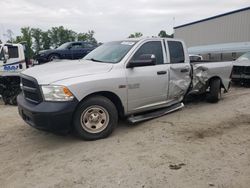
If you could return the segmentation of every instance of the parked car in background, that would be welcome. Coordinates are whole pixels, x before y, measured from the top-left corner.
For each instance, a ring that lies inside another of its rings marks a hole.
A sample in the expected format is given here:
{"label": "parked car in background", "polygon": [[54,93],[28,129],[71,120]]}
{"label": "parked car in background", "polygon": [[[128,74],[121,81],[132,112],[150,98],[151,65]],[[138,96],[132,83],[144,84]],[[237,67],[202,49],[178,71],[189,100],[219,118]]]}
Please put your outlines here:
{"label": "parked car in background", "polygon": [[250,52],[247,52],[234,61],[233,64],[232,81],[236,83],[240,83],[242,84],[246,83],[250,83]]}
{"label": "parked car in background", "polygon": [[57,48],[55,49],[51,49],[39,51],[39,53],[35,56],[35,60],[36,60],[38,64],[46,63],[47,62],[52,61],[55,59],[80,59],[82,58],[90,52],[97,47],[97,44],[93,44],[88,42],[80,41],[76,42],[68,42],[63,44]]}
{"label": "parked car in background", "polygon": [[189,55],[190,61],[202,61],[203,59],[204,58],[200,55],[191,54]]}

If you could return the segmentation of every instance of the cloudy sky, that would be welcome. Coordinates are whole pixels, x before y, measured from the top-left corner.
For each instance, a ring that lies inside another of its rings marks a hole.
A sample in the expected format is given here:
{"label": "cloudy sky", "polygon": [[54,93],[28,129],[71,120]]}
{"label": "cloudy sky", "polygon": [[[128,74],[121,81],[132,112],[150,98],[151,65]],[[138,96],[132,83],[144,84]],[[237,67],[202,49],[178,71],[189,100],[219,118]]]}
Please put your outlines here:
{"label": "cloudy sky", "polygon": [[150,36],[157,35],[160,30],[166,30],[170,35],[173,31],[173,26],[176,26],[219,14],[250,6],[249,0],[1,0],[0,5],[1,9],[0,14],[0,38],[2,38],[7,29],[11,29],[15,35],[20,34],[20,28],[25,26],[38,27],[46,30],[54,26],[58,26],[62,25],[77,32],[85,32],[92,29],[96,32],[95,36],[97,40],[102,42],[125,38],[131,33],[136,32],[142,32],[146,36]]}

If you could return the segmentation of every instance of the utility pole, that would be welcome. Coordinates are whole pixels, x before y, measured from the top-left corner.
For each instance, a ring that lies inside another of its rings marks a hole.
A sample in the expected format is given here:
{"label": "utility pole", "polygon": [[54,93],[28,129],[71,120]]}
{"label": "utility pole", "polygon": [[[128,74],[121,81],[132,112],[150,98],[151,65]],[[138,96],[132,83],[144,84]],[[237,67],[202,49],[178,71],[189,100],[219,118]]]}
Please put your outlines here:
{"label": "utility pole", "polygon": [[173,35],[174,33],[175,21],[175,17],[173,17]]}

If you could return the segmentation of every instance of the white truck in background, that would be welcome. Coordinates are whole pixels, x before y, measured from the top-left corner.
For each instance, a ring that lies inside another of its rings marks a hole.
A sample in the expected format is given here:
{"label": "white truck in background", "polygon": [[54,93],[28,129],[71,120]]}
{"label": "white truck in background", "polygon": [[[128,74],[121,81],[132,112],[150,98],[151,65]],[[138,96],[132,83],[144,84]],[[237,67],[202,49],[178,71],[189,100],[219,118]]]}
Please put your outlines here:
{"label": "white truck in background", "polygon": [[19,73],[24,70],[27,69],[27,60],[25,57],[25,50],[23,45],[21,44],[11,44],[5,43],[7,44],[0,44],[0,94],[5,104],[9,104],[16,105],[16,98],[17,96],[20,92],[20,78]]}

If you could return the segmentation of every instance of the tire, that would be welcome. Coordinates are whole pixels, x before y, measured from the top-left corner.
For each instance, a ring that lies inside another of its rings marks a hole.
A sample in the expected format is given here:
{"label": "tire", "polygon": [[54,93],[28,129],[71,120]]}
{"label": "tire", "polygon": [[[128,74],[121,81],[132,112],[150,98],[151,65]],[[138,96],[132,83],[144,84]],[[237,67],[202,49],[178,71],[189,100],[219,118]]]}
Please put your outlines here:
{"label": "tire", "polygon": [[215,79],[211,80],[210,84],[210,88],[209,93],[207,97],[207,101],[211,103],[216,103],[220,100],[221,96],[221,83],[220,79],[216,78],[218,79]]}
{"label": "tire", "polygon": [[9,100],[4,96],[2,96],[2,99],[5,105],[9,104]]}
{"label": "tire", "polygon": [[48,56],[48,60],[49,62],[55,60],[56,59],[60,59],[60,56],[57,54],[52,54]]}
{"label": "tire", "polygon": [[105,138],[109,136],[113,131],[117,125],[118,123],[118,114],[117,110],[115,106],[108,98],[101,96],[94,96],[92,97],[87,99],[82,102],[77,109],[74,115],[73,119],[73,123],[74,129],[77,135],[81,138],[85,140],[95,140]]}
{"label": "tire", "polygon": [[21,91],[19,88],[12,88],[12,90],[8,91],[4,91],[2,95],[2,99],[3,99],[5,105],[12,105],[16,106],[17,104],[17,97]]}

